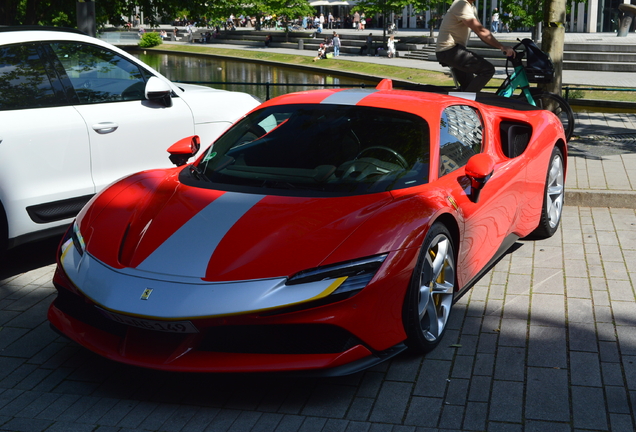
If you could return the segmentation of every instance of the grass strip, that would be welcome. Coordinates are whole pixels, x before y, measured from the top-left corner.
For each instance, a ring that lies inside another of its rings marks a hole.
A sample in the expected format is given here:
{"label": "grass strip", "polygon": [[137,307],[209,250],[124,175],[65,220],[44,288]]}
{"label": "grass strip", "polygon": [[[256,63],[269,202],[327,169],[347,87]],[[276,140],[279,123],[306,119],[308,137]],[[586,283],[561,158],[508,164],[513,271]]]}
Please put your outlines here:
{"label": "grass strip", "polygon": [[[278,53],[273,50],[259,51],[218,48],[202,45],[184,45],[162,44],[154,49],[165,51],[212,55],[232,58],[271,62],[280,64],[307,67],[340,73],[350,73],[379,79],[388,78],[420,84],[426,84],[442,86],[454,86],[453,80],[445,73],[421,69],[381,64],[349,61],[341,59],[330,59],[326,61],[313,62],[312,57]],[[636,102],[636,91],[588,90],[576,90],[577,87],[590,88],[594,86],[570,86],[570,101],[574,103],[576,99],[610,101]],[[492,78],[489,87],[498,87],[502,79]]]}

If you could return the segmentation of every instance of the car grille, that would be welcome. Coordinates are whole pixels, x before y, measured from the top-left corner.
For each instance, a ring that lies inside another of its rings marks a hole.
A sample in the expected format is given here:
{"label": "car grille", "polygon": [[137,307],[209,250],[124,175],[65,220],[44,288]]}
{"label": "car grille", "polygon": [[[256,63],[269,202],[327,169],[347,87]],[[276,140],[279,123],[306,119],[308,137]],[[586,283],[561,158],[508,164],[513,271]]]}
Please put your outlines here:
{"label": "car grille", "polygon": [[[196,349],[200,351],[234,353],[257,354],[319,354],[340,353],[362,343],[359,339],[340,327],[323,324],[287,324],[283,325],[233,325],[212,327],[200,329],[203,333],[202,338]],[[87,302],[81,297],[63,288],[59,288],[55,306],[64,313],[95,328],[122,338],[126,336],[128,326],[116,322],[99,313],[95,306]],[[181,335],[137,329],[135,330],[151,333],[166,340],[186,337]]]}
{"label": "car grille", "polygon": [[209,328],[198,350],[207,351],[255,354],[259,353],[272,354],[322,354],[343,352],[362,342],[342,328],[333,325],[315,324],[285,324],[287,325],[231,326]]}
{"label": "car grille", "polygon": [[83,298],[70,292],[63,288],[59,288],[57,297],[54,303],[57,308],[64,313],[74,318],[100,330],[107,332],[120,337],[124,337],[126,333],[127,327],[123,324],[118,323],[100,314],[94,305],[85,302]]}

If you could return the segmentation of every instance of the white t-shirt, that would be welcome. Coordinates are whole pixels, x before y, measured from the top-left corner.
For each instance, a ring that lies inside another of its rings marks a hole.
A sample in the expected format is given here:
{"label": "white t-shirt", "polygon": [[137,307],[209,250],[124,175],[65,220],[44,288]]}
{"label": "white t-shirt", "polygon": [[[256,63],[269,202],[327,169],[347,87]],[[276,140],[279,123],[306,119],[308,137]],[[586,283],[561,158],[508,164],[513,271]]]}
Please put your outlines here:
{"label": "white t-shirt", "polygon": [[466,46],[470,37],[471,29],[464,24],[463,20],[473,18],[478,19],[476,7],[467,0],[455,0],[443,18],[438,35],[435,52],[439,52],[448,50],[459,44]]}
{"label": "white t-shirt", "polygon": [[388,39],[387,44],[388,51],[393,52],[395,52],[395,40],[393,39]]}

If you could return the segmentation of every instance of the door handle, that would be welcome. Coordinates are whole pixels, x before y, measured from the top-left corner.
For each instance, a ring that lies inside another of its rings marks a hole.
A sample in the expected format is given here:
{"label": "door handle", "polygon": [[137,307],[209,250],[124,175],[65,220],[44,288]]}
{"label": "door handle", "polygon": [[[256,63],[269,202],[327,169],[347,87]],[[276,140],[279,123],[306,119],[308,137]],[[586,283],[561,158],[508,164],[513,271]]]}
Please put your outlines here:
{"label": "door handle", "polygon": [[106,134],[111,133],[118,129],[118,124],[113,122],[102,122],[100,123],[95,124],[91,127],[99,134]]}

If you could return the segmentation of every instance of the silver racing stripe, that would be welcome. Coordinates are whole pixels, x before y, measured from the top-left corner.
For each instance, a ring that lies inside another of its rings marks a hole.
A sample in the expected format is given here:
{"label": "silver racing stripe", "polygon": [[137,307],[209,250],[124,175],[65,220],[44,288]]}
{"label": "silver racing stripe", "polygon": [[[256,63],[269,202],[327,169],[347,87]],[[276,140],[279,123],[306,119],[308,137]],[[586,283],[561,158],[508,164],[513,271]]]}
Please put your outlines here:
{"label": "silver racing stripe", "polygon": [[204,277],[210,259],[219,243],[236,222],[261,200],[266,196],[260,195],[227,192],[209,204],[171,235],[166,241],[147,257],[137,268],[148,272],[196,277]]}
{"label": "silver racing stripe", "polygon": [[326,98],[320,104],[330,104],[351,105],[355,105],[368,96],[378,91],[379,90],[373,89],[348,89],[341,91],[337,92]]}

